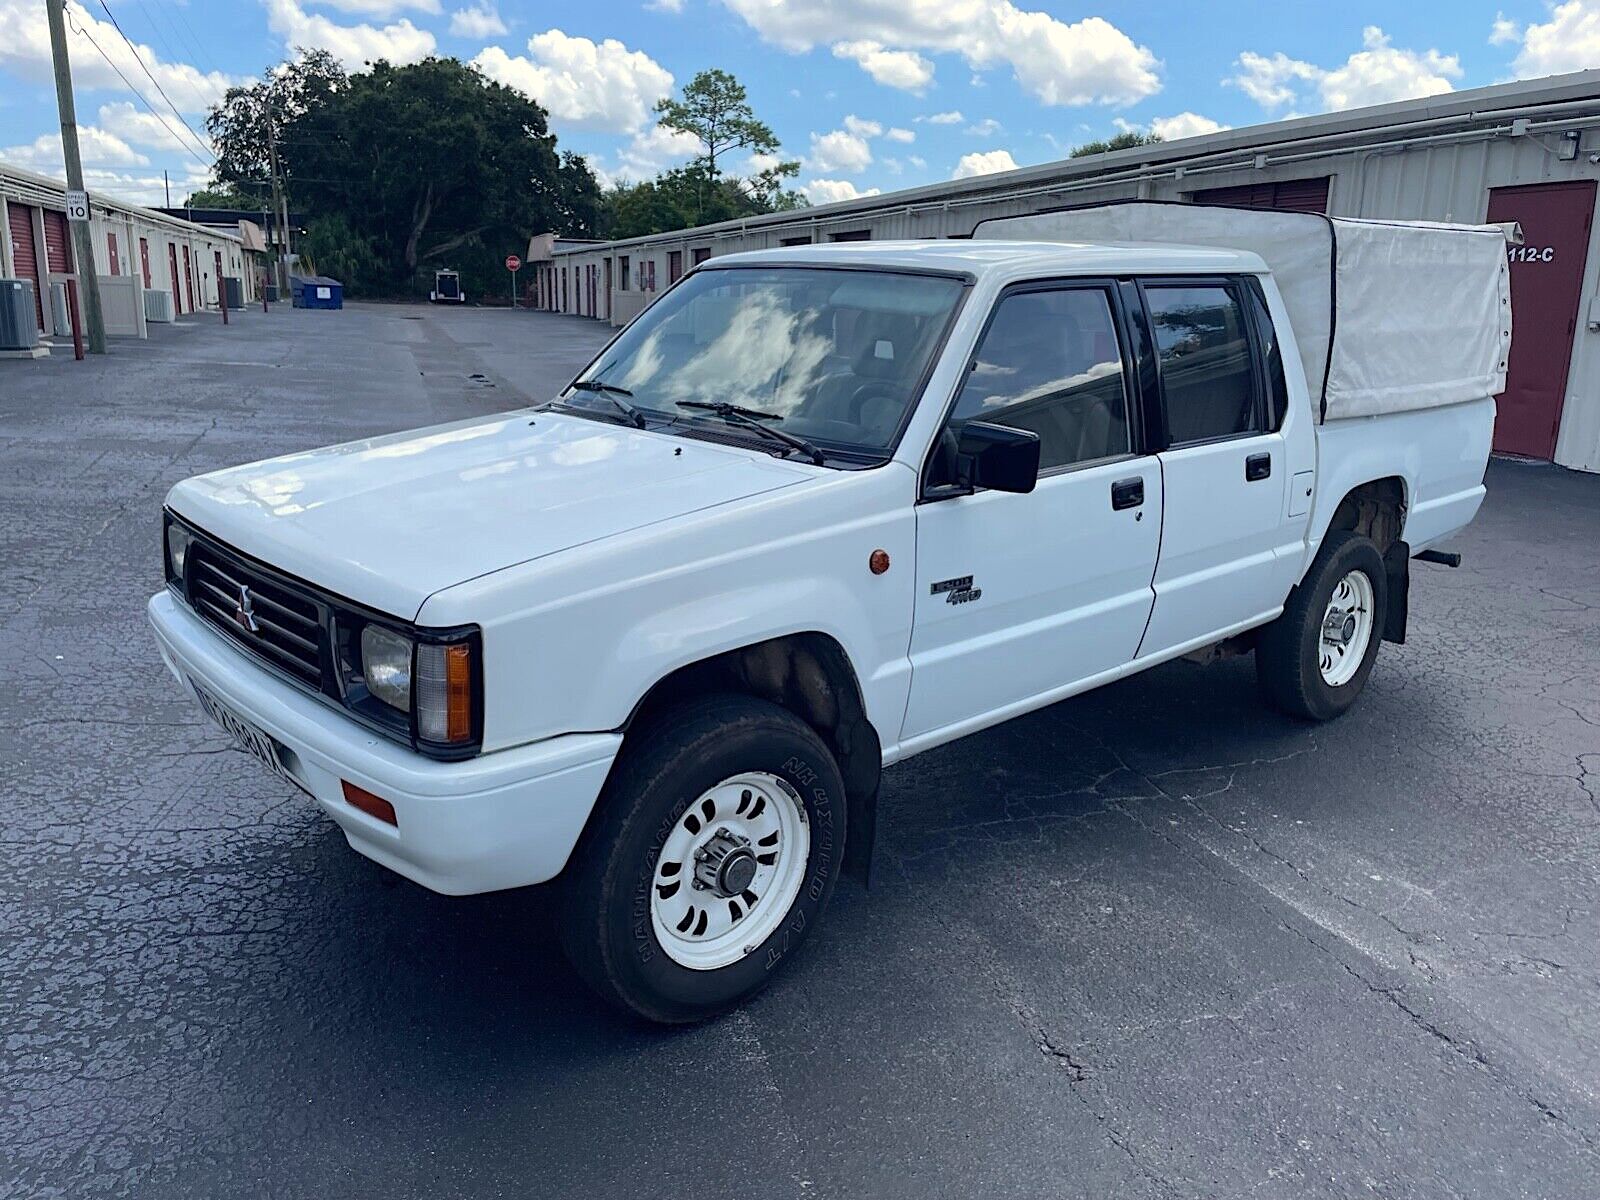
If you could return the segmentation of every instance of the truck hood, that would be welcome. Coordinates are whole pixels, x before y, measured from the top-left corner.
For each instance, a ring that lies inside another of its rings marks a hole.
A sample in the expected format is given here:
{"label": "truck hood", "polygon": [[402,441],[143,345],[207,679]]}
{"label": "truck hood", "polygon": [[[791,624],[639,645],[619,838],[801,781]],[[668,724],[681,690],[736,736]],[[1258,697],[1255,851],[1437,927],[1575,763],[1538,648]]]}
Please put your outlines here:
{"label": "truck hood", "polygon": [[803,482],[818,471],[757,453],[549,412],[522,411],[487,420],[480,419],[328,447],[198,476],[178,484],[167,497],[171,510],[234,548],[342,596],[399,617],[412,619],[430,594],[468,579],[648,525]]}

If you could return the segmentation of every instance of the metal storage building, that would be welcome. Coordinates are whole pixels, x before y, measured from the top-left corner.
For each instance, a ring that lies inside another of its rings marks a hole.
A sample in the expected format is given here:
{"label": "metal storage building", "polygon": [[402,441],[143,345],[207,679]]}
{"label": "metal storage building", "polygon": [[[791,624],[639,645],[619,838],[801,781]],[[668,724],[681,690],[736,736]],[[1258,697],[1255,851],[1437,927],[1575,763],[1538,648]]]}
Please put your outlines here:
{"label": "metal storage building", "polygon": [[[148,320],[217,307],[219,278],[242,275],[247,295],[254,292],[253,272],[246,271],[244,249],[238,236],[90,192],[91,238],[108,334],[144,337]],[[0,162],[0,277],[33,280],[39,329],[44,336],[64,336],[71,332],[52,300],[52,288],[74,273],[74,246],[66,216],[66,187],[62,182]],[[150,293],[166,293],[169,305]]]}
{"label": "metal storage building", "polygon": [[714,255],[778,246],[865,239],[966,237],[980,219],[1132,197],[1290,209],[1374,218],[1521,222],[1526,243],[1510,251],[1515,332],[1509,378],[1496,431],[1496,449],[1600,472],[1600,250],[1593,218],[1600,171],[1600,72],[1596,70],[1238,129],[1144,147],[636,239],[580,246],[557,245],[534,267],[541,306],[623,324],[685,272]]}

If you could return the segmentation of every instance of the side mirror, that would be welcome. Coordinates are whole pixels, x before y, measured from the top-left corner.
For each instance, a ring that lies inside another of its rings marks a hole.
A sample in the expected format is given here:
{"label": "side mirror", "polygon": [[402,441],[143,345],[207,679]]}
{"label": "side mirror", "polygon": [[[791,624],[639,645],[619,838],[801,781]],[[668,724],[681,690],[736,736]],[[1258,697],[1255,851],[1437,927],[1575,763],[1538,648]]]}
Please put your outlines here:
{"label": "side mirror", "polygon": [[979,421],[969,421],[963,426],[957,448],[960,479],[964,488],[978,488],[1011,493],[1025,494],[1033,491],[1038,477],[1041,449],[1037,433]]}

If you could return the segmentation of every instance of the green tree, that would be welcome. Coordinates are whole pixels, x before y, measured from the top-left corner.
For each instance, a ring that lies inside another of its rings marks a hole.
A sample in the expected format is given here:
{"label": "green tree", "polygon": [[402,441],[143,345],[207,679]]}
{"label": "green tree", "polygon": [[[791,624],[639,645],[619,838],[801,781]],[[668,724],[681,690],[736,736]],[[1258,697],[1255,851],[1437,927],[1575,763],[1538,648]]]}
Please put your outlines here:
{"label": "green tree", "polygon": [[699,72],[684,88],[681,99],[662,99],[655,108],[659,125],[697,138],[701,151],[690,166],[699,168],[698,182],[702,185],[692,224],[717,219],[706,214],[715,204],[717,186],[725,179],[718,161],[732,151],[743,149],[763,159],[755,175],[734,181],[758,212],[797,207],[803,203],[798,194],[784,191],[783,181],[798,174],[799,161],[778,159],[779,141],[769,126],[756,118],[743,85],[731,74],[716,68]]}
{"label": "green tree", "polygon": [[1164,139],[1158,134],[1130,130],[1118,134],[1109,139],[1092,141],[1079,146],[1070,151],[1069,157],[1077,158],[1158,143]]}
{"label": "green tree", "polygon": [[262,80],[228,89],[221,102],[210,110],[205,123],[218,157],[213,174],[219,186],[249,201],[241,207],[261,208],[270,206],[270,126],[277,137],[282,158],[290,147],[285,144],[290,126],[300,125],[299,137],[314,136],[313,115],[325,109],[336,92],[348,84],[348,76],[335,58],[325,50],[300,50],[297,56],[269,69]]}
{"label": "green tree", "polygon": [[[306,212],[312,225],[306,247],[325,272],[337,263],[352,294],[416,294],[438,266],[459,268],[472,294],[501,290],[504,256],[524,252],[529,234],[547,230],[580,236],[596,229],[601,203],[599,188],[584,159],[559,152],[541,106],[454,59],[432,58],[402,67],[380,61],[353,75],[332,74],[315,55],[304,56],[269,73],[269,80],[230,92],[207,122],[228,167],[218,177],[245,185],[264,165],[261,114],[269,104],[276,124],[279,155],[293,208]],[[307,77],[291,88],[284,80],[298,72]]]}
{"label": "green tree", "polygon": [[230,185],[201,189],[191,193],[183,203],[185,207],[253,211],[263,207],[258,196],[253,193],[243,192]]}

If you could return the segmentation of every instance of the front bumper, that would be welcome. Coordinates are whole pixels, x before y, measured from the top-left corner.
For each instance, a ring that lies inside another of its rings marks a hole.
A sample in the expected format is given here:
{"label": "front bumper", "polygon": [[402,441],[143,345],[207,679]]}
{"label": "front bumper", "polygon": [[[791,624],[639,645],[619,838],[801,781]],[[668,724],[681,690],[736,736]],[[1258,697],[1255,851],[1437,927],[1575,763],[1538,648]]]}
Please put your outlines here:
{"label": "front bumper", "polygon": [[[165,662],[185,689],[195,682],[280,743],[284,767],[341,828],[353,849],[434,891],[457,896],[544,882],[561,872],[599,794],[622,740],[620,734],[571,734],[454,763],[434,761],[383,738],[270,673],[204,623],[167,590],[151,598],[147,611]],[[390,825],[351,806],[343,798],[341,781],[348,781],[392,803],[398,824]]]}

